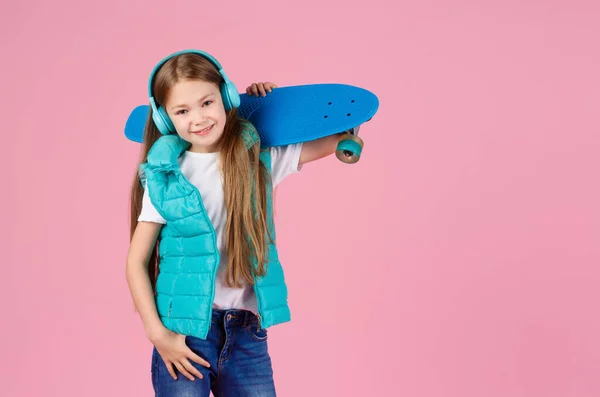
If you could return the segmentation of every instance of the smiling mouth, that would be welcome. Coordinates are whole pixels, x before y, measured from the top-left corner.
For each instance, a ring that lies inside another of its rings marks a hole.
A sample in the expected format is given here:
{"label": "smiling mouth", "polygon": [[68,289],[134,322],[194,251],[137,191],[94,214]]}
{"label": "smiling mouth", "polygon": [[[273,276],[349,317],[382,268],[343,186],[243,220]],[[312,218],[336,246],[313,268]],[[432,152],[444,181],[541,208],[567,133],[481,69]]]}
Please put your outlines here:
{"label": "smiling mouth", "polygon": [[214,125],[212,125],[202,130],[196,131],[192,131],[191,133],[196,135],[200,135],[200,136],[208,134],[212,129]]}

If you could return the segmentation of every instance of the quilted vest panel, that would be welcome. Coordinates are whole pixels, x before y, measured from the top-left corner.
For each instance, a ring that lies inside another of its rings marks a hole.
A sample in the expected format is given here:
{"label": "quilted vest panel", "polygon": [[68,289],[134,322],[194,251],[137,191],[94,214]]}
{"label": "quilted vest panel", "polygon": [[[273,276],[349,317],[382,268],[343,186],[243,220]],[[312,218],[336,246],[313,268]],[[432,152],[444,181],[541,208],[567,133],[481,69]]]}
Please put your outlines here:
{"label": "quilted vest panel", "polygon": [[[140,165],[139,172],[142,183],[148,190],[151,202],[166,222],[159,235],[159,274],[157,279],[155,300],[158,313],[165,327],[174,332],[205,339],[211,326],[212,304],[214,299],[216,275],[220,260],[215,231],[204,206],[200,192],[182,175],[177,159],[191,145],[175,134],[160,137],[151,149],[146,162]],[[263,277],[255,277],[254,289],[257,299],[260,323],[263,328],[289,321],[291,317],[287,301],[288,293],[275,242],[276,235],[273,219],[272,185],[268,182],[266,187],[267,205],[267,222],[273,241],[267,246],[267,274]],[[248,149],[258,140],[258,135],[252,124],[247,124],[243,136]],[[270,150],[262,150],[260,157],[267,169],[271,169]],[[255,258],[252,265],[256,266],[257,262]]]}

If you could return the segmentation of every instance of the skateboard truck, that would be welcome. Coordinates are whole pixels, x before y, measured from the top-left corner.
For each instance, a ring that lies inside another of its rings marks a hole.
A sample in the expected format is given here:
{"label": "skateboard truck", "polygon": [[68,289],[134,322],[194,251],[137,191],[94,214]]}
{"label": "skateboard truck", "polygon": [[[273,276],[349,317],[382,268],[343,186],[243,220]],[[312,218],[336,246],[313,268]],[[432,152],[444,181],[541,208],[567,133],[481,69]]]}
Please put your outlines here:
{"label": "skateboard truck", "polygon": [[360,128],[360,125],[345,131],[337,145],[336,154],[337,158],[344,163],[349,164],[353,164],[357,162],[360,158],[360,157],[364,143],[362,139],[358,137],[358,133]]}

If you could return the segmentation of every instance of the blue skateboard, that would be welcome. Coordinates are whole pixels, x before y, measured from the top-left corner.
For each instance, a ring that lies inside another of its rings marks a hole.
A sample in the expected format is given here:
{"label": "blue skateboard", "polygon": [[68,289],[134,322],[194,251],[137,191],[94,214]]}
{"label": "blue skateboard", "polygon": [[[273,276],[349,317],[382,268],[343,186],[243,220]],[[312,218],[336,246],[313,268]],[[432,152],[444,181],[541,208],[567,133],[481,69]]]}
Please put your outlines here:
{"label": "blue skateboard", "polygon": [[[238,109],[239,116],[250,121],[256,128],[260,136],[262,148],[280,146],[309,141],[335,134],[345,132],[337,146],[336,155],[339,160],[345,163],[355,163],[359,160],[364,144],[357,134],[362,124],[370,120],[378,110],[379,100],[372,92],[358,87],[341,84],[313,84],[275,88],[264,97],[249,96],[248,94],[240,94],[241,103]],[[125,126],[125,137],[136,142],[143,142],[143,133],[149,110],[149,105],[142,105],[135,108],[130,115]]]}

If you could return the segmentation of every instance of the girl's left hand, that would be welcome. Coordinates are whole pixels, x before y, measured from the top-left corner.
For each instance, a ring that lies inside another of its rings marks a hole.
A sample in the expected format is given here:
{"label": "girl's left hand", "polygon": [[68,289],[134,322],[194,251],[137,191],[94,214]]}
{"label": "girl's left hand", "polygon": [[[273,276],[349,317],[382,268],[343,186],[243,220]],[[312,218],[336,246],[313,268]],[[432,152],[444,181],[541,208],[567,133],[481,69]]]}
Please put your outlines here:
{"label": "girl's left hand", "polygon": [[259,96],[259,92],[262,97],[266,96],[267,91],[268,92],[272,92],[272,88],[277,88],[276,84],[269,82],[261,82],[257,83],[254,83],[248,87],[247,86],[246,93],[249,95],[253,95]]}

